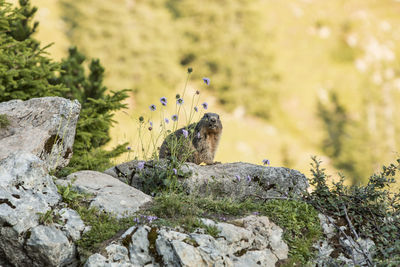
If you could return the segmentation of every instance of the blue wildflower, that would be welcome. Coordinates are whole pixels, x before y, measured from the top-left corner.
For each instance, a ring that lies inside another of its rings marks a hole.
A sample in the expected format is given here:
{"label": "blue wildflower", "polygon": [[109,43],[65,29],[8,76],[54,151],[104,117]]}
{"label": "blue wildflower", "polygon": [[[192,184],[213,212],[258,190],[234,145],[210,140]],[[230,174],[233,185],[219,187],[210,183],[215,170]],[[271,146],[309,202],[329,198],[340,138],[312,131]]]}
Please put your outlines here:
{"label": "blue wildflower", "polygon": [[167,102],[167,101],[166,97],[162,97],[161,96],[160,101],[163,106],[166,106]]}
{"label": "blue wildflower", "polygon": [[146,162],[142,161],[138,163],[138,169],[141,170],[144,168],[145,163]]}
{"label": "blue wildflower", "polygon": [[240,175],[237,175],[235,176],[238,181],[240,182],[241,178]]}
{"label": "blue wildflower", "polygon": [[165,118],[165,123],[169,124],[167,123],[169,123],[169,119],[167,118]]}
{"label": "blue wildflower", "polygon": [[205,77],[201,79],[208,85],[210,84],[210,79]]}
{"label": "blue wildflower", "polygon": [[177,121],[178,120],[178,116],[176,115],[172,115],[171,119],[174,121]]}
{"label": "blue wildflower", "polygon": [[173,168],[173,171],[176,176],[177,174],[177,169]]}
{"label": "blue wildflower", "polygon": [[270,165],[270,161],[267,159],[265,159],[262,161],[263,165]]}
{"label": "blue wildflower", "polygon": [[155,111],[156,109],[156,105],[153,104],[149,106],[149,107],[151,111]]}
{"label": "blue wildflower", "polygon": [[130,151],[131,149],[130,145],[129,147],[128,145],[127,150]]}
{"label": "blue wildflower", "polygon": [[184,129],[182,129],[182,132],[185,138],[189,137],[188,136],[188,131]]}
{"label": "blue wildflower", "polygon": [[205,102],[203,103],[202,104],[203,107],[206,111],[208,108],[208,104],[209,103]]}
{"label": "blue wildflower", "polygon": [[247,181],[250,182],[251,182],[251,178],[248,174],[247,176]]}
{"label": "blue wildflower", "polygon": [[149,223],[150,223],[154,220],[158,219],[158,217],[156,216],[148,216],[146,217]]}
{"label": "blue wildflower", "polygon": [[181,105],[185,102],[184,101],[182,98],[178,98],[177,100],[177,104],[180,105]]}

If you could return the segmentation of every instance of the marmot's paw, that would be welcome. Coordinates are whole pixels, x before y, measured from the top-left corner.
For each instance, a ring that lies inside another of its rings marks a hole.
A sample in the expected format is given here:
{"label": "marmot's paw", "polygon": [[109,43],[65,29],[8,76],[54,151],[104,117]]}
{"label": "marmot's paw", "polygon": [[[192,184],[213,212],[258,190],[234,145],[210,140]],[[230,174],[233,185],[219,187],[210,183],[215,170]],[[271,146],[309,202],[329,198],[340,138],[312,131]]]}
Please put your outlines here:
{"label": "marmot's paw", "polygon": [[206,164],[208,165],[212,165],[221,164],[221,162],[215,161],[216,162],[208,163]]}

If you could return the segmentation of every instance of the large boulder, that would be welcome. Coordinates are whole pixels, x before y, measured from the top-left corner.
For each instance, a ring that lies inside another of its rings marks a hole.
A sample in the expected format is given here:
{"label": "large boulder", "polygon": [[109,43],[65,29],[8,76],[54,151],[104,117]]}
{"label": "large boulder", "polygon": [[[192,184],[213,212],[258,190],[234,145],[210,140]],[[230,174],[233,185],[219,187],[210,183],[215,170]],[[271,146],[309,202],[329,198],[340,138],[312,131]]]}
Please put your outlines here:
{"label": "large boulder", "polygon": [[86,267],[101,266],[183,266],[191,267],[212,266],[244,266],[248,267],[257,266],[275,266],[277,261],[287,259],[288,253],[288,247],[282,239],[282,229],[277,226],[264,216],[251,216],[226,223],[217,223],[211,220],[202,220],[205,224],[215,227],[219,230],[218,236],[214,237],[204,233],[201,229],[193,233],[184,233],[164,227],[160,228],[145,226],[132,227],[122,235],[117,244],[111,244],[100,254],[91,255],[85,265]]}
{"label": "large boulder", "polygon": [[36,98],[25,101],[15,100],[0,103],[0,114],[5,114],[10,123],[9,126],[0,130],[0,159],[3,159],[13,152],[18,151],[30,152],[45,161],[48,169],[53,169],[66,166],[72,156],[72,150],[75,134],[75,130],[79,115],[81,105],[77,100],[73,101],[58,97],[44,97],[42,98]]}
{"label": "large boulder", "polygon": [[[305,192],[309,185],[306,177],[299,171],[282,167],[270,167],[240,162],[230,163],[201,166],[193,163],[184,163],[179,171],[181,183],[189,193],[196,193],[200,195],[214,194],[212,195],[231,197],[235,199],[243,199],[250,196],[263,198],[274,197],[284,197],[291,193],[296,194],[301,194]],[[143,177],[150,177],[154,173],[160,173],[168,168],[169,161],[165,160],[145,162],[134,160],[112,167],[104,172],[141,190],[143,189],[142,182]]]}
{"label": "large boulder", "polygon": [[65,186],[70,183],[75,190],[85,193],[93,194],[90,205],[98,208],[114,215],[119,218],[131,215],[135,212],[139,210],[140,207],[152,200],[151,197],[136,189],[104,173],[93,171],[81,171],[71,174],[64,180],[59,179],[55,182]]}
{"label": "large boulder", "polygon": [[39,225],[39,218],[48,212],[52,213],[61,198],[53,181],[47,170],[47,165],[35,155],[25,152],[14,152],[0,162],[0,255],[5,255],[6,260],[13,265],[18,266],[61,266],[72,265],[76,262],[76,251],[74,246],[70,240],[71,236],[62,231],[62,225],[57,225],[47,226]]}

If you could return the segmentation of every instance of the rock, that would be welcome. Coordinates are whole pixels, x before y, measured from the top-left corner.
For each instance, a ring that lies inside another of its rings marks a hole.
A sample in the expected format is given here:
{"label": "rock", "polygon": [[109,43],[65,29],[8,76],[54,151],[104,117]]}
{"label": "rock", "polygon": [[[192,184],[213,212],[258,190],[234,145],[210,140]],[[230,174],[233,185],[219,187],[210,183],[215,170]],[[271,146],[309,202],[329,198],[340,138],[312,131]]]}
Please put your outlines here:
{"label": "rock", "polygon": [[114,244],[111,244],[113,245],[109,245],[106,249],[106,252],[108,256],[108,258],[112,260],[114,262],[125,262],[129,261],[128,250],[126,247]]}
{"label": "rock", "polygon": [[173,249],[178,259],[179,266],[189,267],[190,266],[206,266],[206,263],[202,258],[199,251],[193,246],[186,243],[182,241],[176,240],[172,240],[171,243]]}
{"label": "rock", "polygon": [[358,240],[354,240],[352,236],[347,234],[345,236],[342,232],[347,233],[348,226],[340,226],[340,229],[344,232],[337,231],[338,224],[335,228],[336,221],[332,218],[319,213],[320,223],[324,233],[323,238],[314,243],[313,246],[318,252],[314,260],[313,261],[316,266],[331,266],[335,265],[358,266],[368,266],[367,261],[368,255],[371,259],[374,253],[373,248],[376,244],[370,239],[365,239],[359,238]]}
{"label": "rock", "polygon": [[349,266],[368,266],[367,261],[367,254],[372,258],[373,254],[371,250],[376,244],[369,238],[365,239],[360,238],[356,241],[349,237],[350,238],[340,237],[340,243],[343,247],[346,252],[346,255],[341,255],[337,258],[344,263]]}
{"label": "rock", "polygon": [[29,153],[13,153],[6,158],[0,161],[0,197],[1,201],[0,208],[0,223],[14,228],[19,234],[38,224],[38,213],[44,213],[61,200],[56,187],[51,178],[47,173],[46,166],[38,157]]}
{"label": "rock", "polygon": [[[117,245],[113,244],[107,247],[105,251],[116,251],[120,244],[129,241],[128,258],[123,249],[118,249],[120,253],[115,252],[107,256],[92,255],[87,262],[91,264],[96,261],[102,264],[115,261],[115,255],[119,255],[118,260],[121,265],[130,263],[140,266],[185,266],[189,267],[216,266],[275,266],[276,261],[287,259],[288,247],[282,240],[282,229],[271,222],[264,216],[248,216],[248,217],[227,223],[219,223],[204,218],[203,223],[219,228],[220,232],[217,238],[201,233],[183,233],[164,227],[159,229],[141,225],[131,228],[122,235]],[[86,263],[86,266],[100,266]],[[235,236],[235,232],[240,234]]]}
{"label": "rock", "polygon": [[79,240],[85,228],[85,225],[78,213],[74,210],[68,208],[64,208],[59,211],[59,212],[63,225],[62,230],[75,241]]}
{"label": "rock", "polygon": [[[0,255],[5,255],[6,261],[15,266],[63,266],[68,265],[72,266],[76,264],[75,253],[75,247],[68,239],[60,229],[55,228],[55,226],[45,226],[39,225],[39,220],[40,214],[46,214],[46,212],[52,210],[59,202],[61,198],[51,177],[48,173],[46,164],[35,155],[27,152],[14,152],[0,162]],[[68,227],[72,226],[67,223]]]}
{"label": "rock", "polygon": [[112,265],[109,263],[107,263],[107,259],[105,257],[98,253],[91,255],[87,260],[84,265],[84,267],[109,267]]}
{"label": "rock", "polygon": [[275,265],[278,260],[274,254],[270,251],[269,250],[266,250],[262,251],[249,251],[241,257],[236,260],[233,262],[233,266],[238,267],[257,267],[261,266],[266,267],[275,267]]}
{"label": "rock", "polygon": [[76,263],[75,246],[69,242],[67,238],[60,229],[59,230],[52,226],[46,226],[40,225],[33,228],[30,233],[30,236],[26,243],[26,250],[30,258],[34,260],[34,262],[39,263],[43,266],[66,266],[72,263]]}
{"label": "rock", "polygon": [[152,258],[149,251],[149,242],[148,235],[151,229],[149,226],[142,226],[137,229],[131,236],[131,242],[129,243],[129,247],[130,261],[134,264],[141,266],[143,266],[147,264],[152,263]]}
{"label": "rock", "polygon": [[65,180],[58,179],[56,183],[64,185],[71,183],[73,188],[81,192],[93,194],[95,196],[91,201],[90,206],[94,206],[109,213],[112,213],[118,217],[128,216],[137,211],[142,206],[152,200],[151,197],[136,189],[104,173],[93,171],[80,171],[69,175]]}
{"label": "rock", "polygon": [[18,151],[30,152],[45,161],[48,169],[53,169],[66,166],[72,156],[72,150],[75,134],[75,130],[79,115],[80,109],[80,105],[77,100],[73,101],[58,97],[45,97],[41,98],[34,98],[26,101],[14,100],[0,103],[0,114],[5,114],[10,122],[10,124],[7,128],[0,131],[0,159],[3,159],[13,152]]}
{"label": "rock", "polygon": [[[121,261],[113,262],[109,260],[105,257],[100,254],[96,253],[96,254],[91,255],[86,262],[84,266],[85,267],[143,267],[141,266],[135,265],[131,263],[125,261]],[[114,256],[112,255],[107,255],[111,258]]]}
{"label": "rock", "polygon": [[[180,170],[186,178],[180,180],[183,185],[189,193],[196,193],[200,195],[207,195],[212,194],[220,196],[225,196],[240,200],[250,196],[256,195],[262,197],[266,197],[285,196],[290,193],[297,194],[305,193],[309,185],[306,177],[298,171],[282,167],[269,167],[246,163],[238,162],[232,163],[208,165],[203,166],[192,163],[185,163]],[[134,160],[112,167],[104,172],[141,190],[143,189],[140,176],[150,176],[156,169],[160,172],[167,169],[168,164],[168,160],[152,161],[146,162],[142,170],[138,167],[138,163],[143,161]]]}

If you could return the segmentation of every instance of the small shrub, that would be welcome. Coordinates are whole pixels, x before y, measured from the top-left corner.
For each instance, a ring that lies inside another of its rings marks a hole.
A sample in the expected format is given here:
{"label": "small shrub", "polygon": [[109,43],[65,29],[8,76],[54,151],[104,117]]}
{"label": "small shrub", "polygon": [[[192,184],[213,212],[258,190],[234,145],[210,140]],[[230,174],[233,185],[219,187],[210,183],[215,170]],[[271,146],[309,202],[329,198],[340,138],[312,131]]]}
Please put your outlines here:
{"label": "small shrub", "polygon": [[381,172],[370,177],[367,185],[356,185],[348,186],[344,185],[344,177],[342,176],[339,182],[331,184],[333,185],[328,187],[325,171],[321,166],[321,162],[314,157],[311,170],[313,175],[310,182],[316,189],[307,195],[307,201],[323,214],[333,217],[336,221],[346,222],[347,229],[354,229],[348,233],[355,241],[359,237],[372,239],[375,243],[375,255],[371,264],[376,265],[383,265],[387,266],[400,264],[400,226],[400,192],[391,192],[390,185],[394,184],[396,174],[400,167],[400,159],[397,160],[397,164],[391,164],[388,166],[383,166]]}

